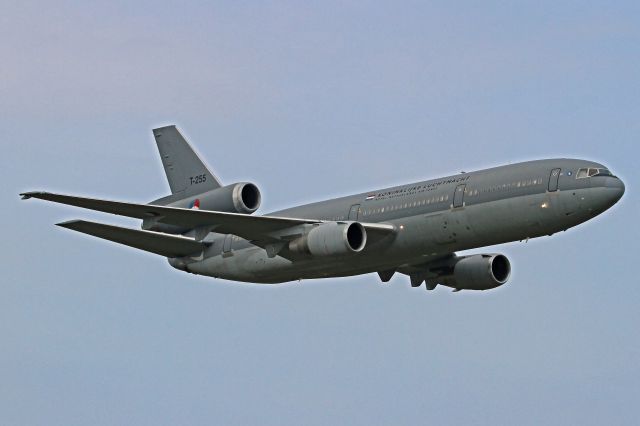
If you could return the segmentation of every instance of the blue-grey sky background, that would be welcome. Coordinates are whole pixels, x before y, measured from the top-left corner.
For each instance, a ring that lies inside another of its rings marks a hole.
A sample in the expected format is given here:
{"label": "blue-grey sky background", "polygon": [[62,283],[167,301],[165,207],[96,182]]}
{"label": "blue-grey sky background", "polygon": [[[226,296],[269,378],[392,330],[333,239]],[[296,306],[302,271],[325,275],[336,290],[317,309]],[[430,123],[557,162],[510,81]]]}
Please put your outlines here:
{"label": "blue-grey sky background", "polygon": [[[144,424],[307,425],[498,424],[636,424],[640,413],[640,282],[637,275],[640,206],[635,191],[640,173],[640,3],[635,1],[435,2],[256,2],[162,1],[58,2],[0,1],[0,80],[2,269],[0,292],[0,425]],[[242,284],[188,275],[172,269],[165,259],[54,227],[57,222],[80,217],[136,227],[135,221],[37,201],[19,202],[18,192],[41,189],[145,203],[169,192],[151,132],[152,127],[177,123],[223,182],[256,181],[263,193],[263,213],[301,203],[523,160],[567,156],[601,161],[626,182],[628,192],[618,205],[593,221],[553,237],[488,248],[509,255],[515,272],[505,287],[483,293],[413,290],[403,275],[382,286],[376,275],[269,286]]]}

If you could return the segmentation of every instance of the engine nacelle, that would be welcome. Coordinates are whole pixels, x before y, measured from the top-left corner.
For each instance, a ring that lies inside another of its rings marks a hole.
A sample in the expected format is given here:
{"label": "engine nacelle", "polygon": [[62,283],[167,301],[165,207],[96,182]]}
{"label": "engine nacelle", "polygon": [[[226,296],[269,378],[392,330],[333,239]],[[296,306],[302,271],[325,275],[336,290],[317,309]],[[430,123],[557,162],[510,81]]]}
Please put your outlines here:
{"label": "engine nacelle", "polygon": [[[261,195],[259,190],[256,185],[246,182],[242,182],[233,184],[166,204],[163,199],[157,200],[149,204],[165,205],[171,207],[208,210],[233,213],[250,214],[254,212],[259,208],[261,201]],[[174,234],[182,234],[188,232],[190,229],[178,226],[160,223],[151,218],[143,220],[142,229]]]}
{"label": "engine nacelle", "polygon": [[495,288],[504,284],[508,281],[511,271],[510,263],[506,256],[499,254],[482,254],[465,257],[456,262],[453,269],[453,273],[449,280],[444,284],[455,288],[459,290],[465,289],[470,290],[486,290]]}
{"label": "engine nacelle", "polygon": [[191,208],[198,208],[204,210],[249,214],[253,213],[259,208],[261,201],[261,195],[259,190],[256,185],[246,182],[242,182],[233,184],[206,192],[202,194],[195,195],[169,204],[170,207]]}
{"label": "engine nacelle", "polygon": [[313,227],[307,234],[290,242],[289,249],[295,253],[309,254],[313,256],[336,256],[359,252],[363,250],[366,244],[367,237],[365,228],[359,222],[327,222]]}

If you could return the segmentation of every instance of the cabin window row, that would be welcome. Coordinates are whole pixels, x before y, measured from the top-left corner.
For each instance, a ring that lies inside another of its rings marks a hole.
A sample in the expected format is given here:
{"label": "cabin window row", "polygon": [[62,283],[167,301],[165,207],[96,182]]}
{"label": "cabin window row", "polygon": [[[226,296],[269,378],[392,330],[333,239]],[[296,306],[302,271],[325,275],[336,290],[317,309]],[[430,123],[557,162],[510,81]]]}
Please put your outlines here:
{"label": "cabin window row", "polygon": [[[478,192],[483,193],[492,193],[494,192],[511,190],[543,184],[543,178],[537,178],[535,179],[531,179],[502,184],[482,189]],[[470,196],[477,195],[477,190],[472,190],[474,191],[468,195],[472,195]]]}
{"label": "cabin window row", "polygon": [[378,208],[370,209],[366,209],[362,211],[363,216],[367,216],[375,214],[381,214],[386,212],[395,211],[403,209],[413,208],[423,206],[445,202],[449,200],[449,195],[442,195],[440,196],[434,196],[430,198],[417,201],[410,202]]}

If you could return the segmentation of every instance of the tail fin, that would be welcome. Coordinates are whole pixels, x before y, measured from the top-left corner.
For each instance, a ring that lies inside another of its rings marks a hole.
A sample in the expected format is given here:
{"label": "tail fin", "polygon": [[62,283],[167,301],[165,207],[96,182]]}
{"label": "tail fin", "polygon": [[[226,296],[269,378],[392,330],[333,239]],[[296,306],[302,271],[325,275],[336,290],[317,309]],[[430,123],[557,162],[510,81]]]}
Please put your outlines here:
{"label": "tail fin", "polygon": [[221,187],[221,183],[202,161],[176,127],[172,125],[152,130],[154,135],[172,194],[186,197]]}

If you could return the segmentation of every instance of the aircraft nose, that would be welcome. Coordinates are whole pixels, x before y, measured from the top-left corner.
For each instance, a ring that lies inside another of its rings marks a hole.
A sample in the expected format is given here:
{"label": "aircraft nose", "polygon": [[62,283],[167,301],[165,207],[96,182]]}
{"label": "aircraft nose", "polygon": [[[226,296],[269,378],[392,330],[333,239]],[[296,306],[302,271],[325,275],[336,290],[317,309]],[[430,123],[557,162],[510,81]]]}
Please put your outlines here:
{"label": "aircraft nose", "polygon": [[611,199],[611,203],[612,205],[618,202],[622,197],[625,191],[625,186],[621,179],[613,177],[607,178],[606,186],[609,190]]}

